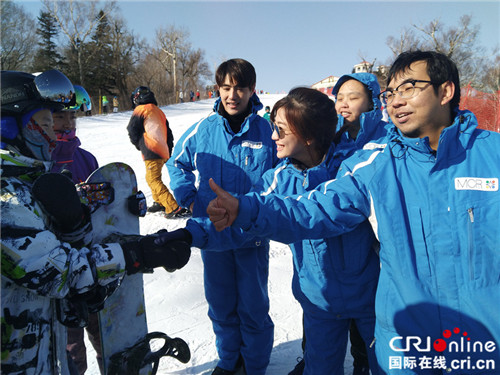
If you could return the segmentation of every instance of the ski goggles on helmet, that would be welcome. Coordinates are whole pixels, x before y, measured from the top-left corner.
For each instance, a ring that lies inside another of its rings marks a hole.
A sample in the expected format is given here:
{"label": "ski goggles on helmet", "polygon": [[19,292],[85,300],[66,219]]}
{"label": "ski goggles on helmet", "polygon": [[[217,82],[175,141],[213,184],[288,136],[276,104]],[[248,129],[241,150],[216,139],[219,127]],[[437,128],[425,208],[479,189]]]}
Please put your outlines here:
{"label": "ski goggles on helmet", "polygon": [[62,111],[76,111],[80,109],[83,111],[90,111],[92,108],[90,97],[86,90],[82,86],[78,85],[73,85],[74,89],[74,100],[70,101],[67,105]]}
{"label": "ski goggles on helmet", "polygon": [[76,104],[76,98],[74,86],[64,74],[56,70],[49,70],[35,77],[34,82],[37,89],[43,101],[62,103],[66,108]]}
{"label": "ski goggles on helmet", "polygon": [[22,72],[2,72],[2,110],[22,113],[34,107],[45,107],[60,110],[66,106],[69,106],[72,99],[74,100],[74,88],[72,84],[66,76],[57,70],[49,70],[37,76],[33,76]]}

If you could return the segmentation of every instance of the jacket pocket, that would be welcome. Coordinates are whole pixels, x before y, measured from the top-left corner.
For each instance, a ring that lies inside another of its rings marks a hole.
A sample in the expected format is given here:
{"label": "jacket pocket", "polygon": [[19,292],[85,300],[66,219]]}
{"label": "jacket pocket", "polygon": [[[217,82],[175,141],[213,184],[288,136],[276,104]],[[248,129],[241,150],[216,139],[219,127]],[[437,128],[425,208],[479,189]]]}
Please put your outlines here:
{"label": "jacket pocket", "polygon": [[424,281],[432,276],[430,261],[431,262],[430,256],[425,238],[424,221],[420,207],[409,207],[409,220],[411,229],[412,241],[414,250],[413,261],[416,267],[417,278]]}
{"label": "jacket pocket", "polygon": [[466,219],[466,227],[464,231],[467,236],[465,243],[466,252],[462,255],[462,259],[465,263],[464,272],[464,277],[477,286],[497,285],[500,281],[499,273],[500,265],[500,254],[499,250],[500,236],[500,202],[492,200],[480,203],[468,204],[463,209],[464,215]]}

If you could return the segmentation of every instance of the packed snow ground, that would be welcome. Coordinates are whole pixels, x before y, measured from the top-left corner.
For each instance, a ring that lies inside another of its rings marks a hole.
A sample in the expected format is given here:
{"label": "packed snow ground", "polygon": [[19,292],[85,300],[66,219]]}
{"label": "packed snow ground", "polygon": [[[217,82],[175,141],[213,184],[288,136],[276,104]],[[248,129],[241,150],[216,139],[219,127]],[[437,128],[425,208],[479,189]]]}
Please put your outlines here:
{"label": "packed snow ground", "polygon": [[[144,274],[145,296],[149,331],[161,331],[172,337],[180,337],[188,343],[191,351],[191,361],[187,364],[183,364],[170,357],[163,357],[160,362],[158,374],[178,374],[209,375],[217,363],[218,358],[215,347],[215,339],[210,321],[207,315],[208,306],[204,296],[203,281],[203,266],[199,250],[194,248],[189,262],[184,268],[173,273],[158,269],[152,274]],[[269,293],[271,305],[270,314],[275,325],[274,345],[267,375],[286,375],[297,364],[297,357],[301,357],[302,315],[300,306],[293,297],[291,290],[292,268],[292,255],[287,245],[272,241],[270,251]],[[96,156],[100,166],[113,162],[123,162],[129,164],[136,173],[139,189],[146,195],[149,205],[153,203],[150,190],[145,180],[145,168],[140,153],[130,142],[126,128],[132,112],[127,111],[118,113],[88,117],[79,117],[77,121],[77,134],[82,142],[82,147],[91,152]],[[160,108],[165,112],[174,135],[174,142],[179,139],[188,127],[211,112],[214,104],[214,99],[183,103]],[[184,226],[186,219],[168,220],[157,213],[147,215],[140,219],[141,234],[151,234],[161,229],[174,230]],[[86,340],[89,367],[86,373],[92,375],[98,375],[99,372],[91,344]],[[262,104],[271,106],[284,95],[260,95]],[[345,364],[345,374],[352,374],[352,359],[348,353]],[[163,175],[164,182],[168,185],[169,180],[166,166]]]}

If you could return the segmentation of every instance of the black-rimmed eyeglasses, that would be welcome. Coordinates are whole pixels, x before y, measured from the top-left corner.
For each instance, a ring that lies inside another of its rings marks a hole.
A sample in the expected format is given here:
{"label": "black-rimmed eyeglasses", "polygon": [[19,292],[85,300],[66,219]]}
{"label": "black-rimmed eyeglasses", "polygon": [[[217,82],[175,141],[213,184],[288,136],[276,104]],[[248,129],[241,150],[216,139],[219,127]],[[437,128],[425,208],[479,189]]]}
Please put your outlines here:
{"label": "black-rimmed eyeglasses", "polygon": [[405,82],[400,85],[395,89],[388,89],[378,95],[379,98],[386,106],[392,103],[396,94],[399,94],[401,98],[406,99],[412,98],[420,92],[416,89],[423,90],[427,87],[415,87],[415,84],[419,82],[422,83],[434,84],[434,82],[427,80],[410,80]]}

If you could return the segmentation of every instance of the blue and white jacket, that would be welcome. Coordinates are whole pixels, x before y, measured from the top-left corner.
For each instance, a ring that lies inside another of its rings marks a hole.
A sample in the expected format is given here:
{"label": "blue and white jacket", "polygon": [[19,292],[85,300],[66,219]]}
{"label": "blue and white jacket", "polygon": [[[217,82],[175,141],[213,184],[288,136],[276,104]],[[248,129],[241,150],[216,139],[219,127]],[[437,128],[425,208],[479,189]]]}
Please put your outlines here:
{"label": "blue and white jacket", "polygon": [[[396,129],[389,135],[386,147],[355,155],[343,165],[348,172],[344,177],[327,182],[307,194],[286,198],[271,194],[265,196],[253,193],[240,197],[239,214],[234,224],[254,233],[282,242],[289,243],[308,238],[317,238],[341,234],[352,229],[368,218],[381,244],[380,255],[381,269],[376,302],[376,350],[380,365],[388,367],[390,355],[423,355],[412,345],[407,351],[407,337],[421,337],[424,349],[427,336],[432,341],[443,338],[445,330],[451,330],[452,336],[443,340],[460,341],[465,332],[473,342],[495,342],[493,352],[449,351],[440,352],[431,347],[430,354],[446,356],[448,367],[454,358],[493,357],[499,364],[500,326],[499,320],[500,302],[500,134],[478,129],[476,117],[470,111],[457,111],[453,124],[442,131],[437,152],[432,151],[427,138],[413,139],[403,137]],[[466,373],[475,373],[468,368]]]}
{"label": "blue and white jacket", "polygon": [[[293,293],[305,310],[318,309],[333,313],[338,317],[356,318],[374,315],[375,295],[379,272],[379,260],[375,250],[379,247],[369,223],[365,221],[349,233],[338,236],[325,235],[322,239],[298,241],[289,244],[293,254],[294,272],[292,284]],[[255,190],[260,191],[261,196],[276,194],[285,196],[308,193],[323,182],[334,178],[337,173],[335,146],[332,145],[321,164],[309,169],[303,169],[293,160],[286,158],[273,170],[266,172],[260,185]]]}
{"label": "blue and white jacket", "polygon": [[[179,205],[183,207],[189,207],[194,201],[193,218],[202,217],[207,217],[206,208],[209,202],[216,197],[208,183],[209,179],[213,178],[215,182],[231,193],[237,195],[246,194],[260,180],[265,171],[277,164],[276,147],[271,138],[272,132],[269,122],[258,115],[258,112],[263,106],[255,93],[250,100],[251,111],[242,124],[239,132],[235,134],[231,128],[227,119],[219,114],[219,107],[222,106],[220,97],[215,103],[214,112],[189,128],[177,142],[172,156],[167,163],[170,179],[170,187]],[[202,247],[207,237],[203,228],[193,226],[188,228],[193,236],[193,246]],[[252,239],[247,245],[251,246],[261,244],[260,239]],[[246,246],[235,240],[241,248]]]}

